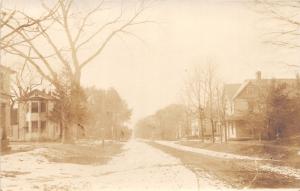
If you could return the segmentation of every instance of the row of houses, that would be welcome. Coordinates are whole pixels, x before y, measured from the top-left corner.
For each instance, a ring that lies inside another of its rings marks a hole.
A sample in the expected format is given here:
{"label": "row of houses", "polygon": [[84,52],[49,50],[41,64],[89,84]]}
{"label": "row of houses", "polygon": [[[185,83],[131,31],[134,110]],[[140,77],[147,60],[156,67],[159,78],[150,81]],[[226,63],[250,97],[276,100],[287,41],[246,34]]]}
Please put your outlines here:
{"label": "row of houses", "polygon": [[[291,79],[270,79],[262,78],[262,74],[259,70],[253,79],[246,79],[243,83],[229,84],[224,84],[225,108],[225,113],[226,129],[219,121],[215,121],[214,133],[216,137],[225,139],[225,137],[232,140],[243,139],[250,139],[254,138],[253,131],[253,126],[255,124],[249,121],[249,113],[254,110],[257,106],[255,102],[259,95],[259,91],[268,91],[273,82],[280,84],[285,84],[292,90],[296,89],[297,82],[297,78]],[[201,129],[199,123],[199,119],[192,119],[190,124],[191,128],[190,136],[201,136]],[[207,119],[203,120],[204,126],[204,136],[211,137],[212,133],[211,122]]]}
{"label": "row of houses", "polygon": [[59,124],[54,122],[49,119],[50,111],[52,113],[55,101],[55,97],[50,94],[52,93],[47,93],[44,91],[34,90],[29,93],[21,99],[17,100],[16,104],[12,108],[11,103],[12,94],[11,96],[11,75],[14,74],[14,71],[4,66],[0,65],[0,130],[1,140],[6,140],[7,137],[10,141],[47,140],[54,140],[58,139],[61,133],[60,131]]}

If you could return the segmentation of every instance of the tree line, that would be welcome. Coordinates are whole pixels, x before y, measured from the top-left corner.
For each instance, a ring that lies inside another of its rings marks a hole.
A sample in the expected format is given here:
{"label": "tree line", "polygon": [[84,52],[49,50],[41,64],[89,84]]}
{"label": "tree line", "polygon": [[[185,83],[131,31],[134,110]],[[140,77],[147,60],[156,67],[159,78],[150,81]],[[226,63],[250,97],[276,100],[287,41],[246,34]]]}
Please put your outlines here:
{"label": "tree line", "polygon": [[135,126],[134,130],[135,136],[142,138],[149,139],[158,139],[173,140],[182,136],[186,132],[181,132],[181,130],[186,129],[186,124],[187,126],[188,121],[186,113],[186,109],[184,105],[176,104],[171,104],[159,110],[154,114],[139,120]]}

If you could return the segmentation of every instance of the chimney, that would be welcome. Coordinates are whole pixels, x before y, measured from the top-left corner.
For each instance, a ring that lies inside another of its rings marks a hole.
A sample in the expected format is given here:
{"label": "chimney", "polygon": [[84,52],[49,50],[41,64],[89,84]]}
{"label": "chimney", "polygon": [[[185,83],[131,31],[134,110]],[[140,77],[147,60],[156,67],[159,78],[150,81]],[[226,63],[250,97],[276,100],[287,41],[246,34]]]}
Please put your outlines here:
{"label": "chimney", "polygon": [[257,71],[256,74],[256,80],[261,80],[262,78],[262,76],[261,71]]}

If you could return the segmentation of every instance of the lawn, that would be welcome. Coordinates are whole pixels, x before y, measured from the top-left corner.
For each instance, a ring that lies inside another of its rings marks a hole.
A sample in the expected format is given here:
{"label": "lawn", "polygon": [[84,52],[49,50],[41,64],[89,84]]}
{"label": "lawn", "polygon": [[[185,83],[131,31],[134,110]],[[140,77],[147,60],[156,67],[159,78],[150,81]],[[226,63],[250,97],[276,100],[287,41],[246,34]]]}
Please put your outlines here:
{"label": "lawn", "polygon": [[[228,185],[232,188],[242,189],[243,188],[300,188],[300,181],[296,178],[275,173],[269,172],[271,171],[259,170],[257,168],[261,163],[258,161],[238,160],[217,158],[190,152],[179,150],[166,146],[155,143],[148,143],[151,145],[171,155],[180,159],[185,166],[193,171],[197,175],[199,179],[203,178],[203,174],[207,174],[206,176],[213,180],[217,180],[222,182],[226,185]],[[216,151],[216,147],[206,145],[206,147],[213,147]]]}
{"label": "lawn", "polygon": [[55,142],[32,142],[12,143],[11,145],[12,149],[12,153],[20,152],[24,152],[40,148],[45,148],[46,152],[40,153],[50,161],[48,162],[67,163],[80,164],[99,165],[104,164],[111,159],[114,155],[121,153],[122,147],[124,143],[118,142],[109,141],[105,142],[104,148],[100,141],[90,140],[83,140],[85,141],[80,141],[74,144],[63,144]]}
{"label": "lawn", "polygon": [[267,159],[273,159],[275,164],[280,165],[289,166],[295,168],[300,168],[300,155],[298,155],[300,148],[293,146],[280,146],[272,143],[252,144],[248,142],[239,141],[226,143],[220,144],[222,143],[203,143],[200,141],[181,141],[177,143],[183,145],[188,146],[210,150],[235,154],[242,155],[257,157]]}

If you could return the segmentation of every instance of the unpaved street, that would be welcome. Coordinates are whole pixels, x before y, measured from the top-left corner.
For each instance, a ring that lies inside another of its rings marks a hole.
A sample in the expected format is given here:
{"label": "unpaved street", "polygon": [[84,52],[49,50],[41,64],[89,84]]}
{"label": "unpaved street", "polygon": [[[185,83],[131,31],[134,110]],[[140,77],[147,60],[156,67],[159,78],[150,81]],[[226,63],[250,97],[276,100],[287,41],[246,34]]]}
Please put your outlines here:
{"label": "unpaved street", "polygon": [[183,165],[180,160],[150,146],[145,143],[136,141],[130,141],[123,146],[123,151],[105,165],[85,165],[55,162],[49,162],[44,156],[50,151],[46,148],[41,148],[31,151],[6,155],[1,157],[1,188],[4,190],[173,190],[197,190],[200,188],[212,188],[214,183],[213,181],[208,184],[207,182],[198,182],[195,174]]}

